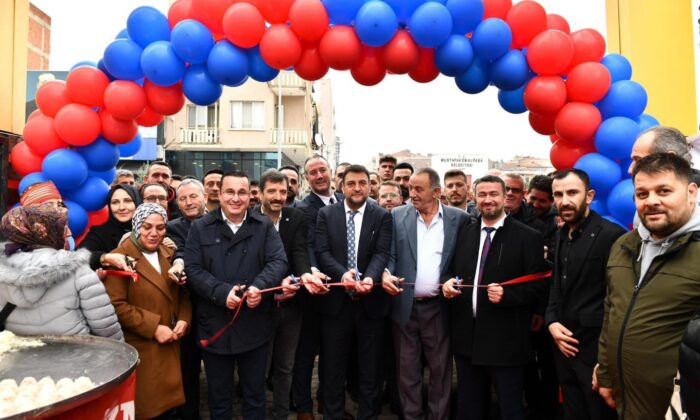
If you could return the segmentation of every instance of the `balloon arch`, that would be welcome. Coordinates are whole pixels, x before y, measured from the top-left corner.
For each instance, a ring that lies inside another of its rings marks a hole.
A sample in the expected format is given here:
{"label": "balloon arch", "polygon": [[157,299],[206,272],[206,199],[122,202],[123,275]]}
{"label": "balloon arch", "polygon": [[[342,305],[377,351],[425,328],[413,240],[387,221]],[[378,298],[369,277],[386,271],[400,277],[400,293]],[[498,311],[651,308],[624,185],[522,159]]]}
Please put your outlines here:
{"label": "balloon arch", "polygon": [[387,74],[406,74],[416,82],[428,83],[441,74],[454,78],[458,89],[473,95],[492,85],[499,89],[498,101],[508,113],[528,113],[532,129],[552,139],[551,162],[558,169],[577,167],[587,171],[598,197],[593,208],[624,226],[630,224],[634,215],[633,188],[626,174],[631,147],[639,132],[659,123],[644,112],[648,96],[641,85],[631,80],[632,65],[620,54],[606,54],[605,39],[592,28],[571,32],[567,21],[559,15],[549,14],[536,1],[526,0],[514,4],[509,0],[178,0],[171,5],[167,17],[153,7],[139,7],[129,15],[126,27],[107,47],[98,63],[80,62],[71,69],[66,81],[49,81],[37,91],[38,110],[31,114],[24,130],[24,140],[13,148],[10,159],[15,171],[21,176],[20,193],[31,184],[49,179],[57,185],[69,209],[69,225],[77,238],[91,226],[107,219],[106,199],[119,158],[134,155],[141,146],[138,126],[154,126],[183,107],[186,99],[201,106],[216,102],[222,93],[222,86],[239,86],[250,78],[262,82],[273,80],[281,69],[292,69],[305,80],[319,80],[329,69],[348,70],[358,83],[369,86],[380,83]]}

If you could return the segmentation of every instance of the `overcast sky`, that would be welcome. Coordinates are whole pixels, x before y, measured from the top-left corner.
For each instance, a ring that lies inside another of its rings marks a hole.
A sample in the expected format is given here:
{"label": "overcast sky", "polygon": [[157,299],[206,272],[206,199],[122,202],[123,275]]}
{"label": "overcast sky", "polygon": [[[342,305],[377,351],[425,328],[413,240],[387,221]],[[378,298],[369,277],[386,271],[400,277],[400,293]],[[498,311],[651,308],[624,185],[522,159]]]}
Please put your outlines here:
{"label": "overcast sky", "polygon": [[[369,157],[379,152],[388,153],[404,149],[426,153],[475,153],[488,155],[492,159],[506,159],[516,155],[549,156],[550,141],[547,137],[539,135],[530,129],[526,114],[512,115],[502,110],[497,100],[497,89],[493,87],[478,95],[467,95],[457,88],[452,78],[441,76],[433,82],[425,85],[414,82],[407,76],[389,76],[377,86],[365,87],[355,83],[349,72],[331,72],[328,77],[332,82],[336,114],[337,135],[342,138],[341,160],[365,163]],[[67,70],[80,60],[98,60],[109,43],[125,25],[129,13],[138,6],[151,5],[166,13],[169,2],[165,0],[31,0],[34,4],[52,17],[51,70]],[[594,28],[606,35],[605,0],[539,0],[548,12],[563,15],[569,22],[572,29]]]}

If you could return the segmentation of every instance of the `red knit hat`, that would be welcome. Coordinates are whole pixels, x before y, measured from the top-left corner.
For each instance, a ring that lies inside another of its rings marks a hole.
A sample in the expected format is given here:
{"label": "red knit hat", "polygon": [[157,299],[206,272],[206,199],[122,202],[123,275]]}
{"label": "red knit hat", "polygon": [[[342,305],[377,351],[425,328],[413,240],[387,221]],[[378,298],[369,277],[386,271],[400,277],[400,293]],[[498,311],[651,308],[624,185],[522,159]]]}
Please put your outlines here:
{"label": "red knit hat", "polygon": [[30,206],[47,202],[48,200],[55,199],[60,200],[61,196],[60,193],[52,181],[46,181],[29,186],[23,193],[20,198],[20,205],[25,206]]}

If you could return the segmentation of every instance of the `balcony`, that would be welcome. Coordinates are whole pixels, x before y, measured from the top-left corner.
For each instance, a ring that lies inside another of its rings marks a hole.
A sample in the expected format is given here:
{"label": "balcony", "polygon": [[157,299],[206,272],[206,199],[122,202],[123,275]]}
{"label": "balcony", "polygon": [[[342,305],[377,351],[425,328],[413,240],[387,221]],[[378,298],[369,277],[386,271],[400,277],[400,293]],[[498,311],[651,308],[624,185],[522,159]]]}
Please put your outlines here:
{"label": "balcony", "polygon": [[305,96],[307,93],[307,82],[298,76],[293,72],[281,71],[278,77],[269,82],[269,87],[277,94],[279,85],[281,84],[282,92],[282,96]]}
{"label": "balcony", "polygon": [[[309,134],[307,130],[299,129],[282,129],[282,146],[306,146],[309,141]],[[279,130],[273,128],[270,132],[270,144],[277,145],[278,134]]]}
{"label": "balcony", "polygon": [[180,134],[180,142],[184,144],[220,144],[220,139],[219,130],[215,128],[209,128],[207,129],[181,129]]}

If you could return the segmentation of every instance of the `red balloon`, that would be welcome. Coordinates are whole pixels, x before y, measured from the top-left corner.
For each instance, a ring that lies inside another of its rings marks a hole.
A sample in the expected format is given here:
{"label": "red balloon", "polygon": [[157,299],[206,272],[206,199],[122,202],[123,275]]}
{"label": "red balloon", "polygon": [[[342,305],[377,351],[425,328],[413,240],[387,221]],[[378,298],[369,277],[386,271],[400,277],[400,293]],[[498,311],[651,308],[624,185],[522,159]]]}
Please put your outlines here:
{"label": "red balloon", "polygon": [[267,22],[274,24],[283,24],[287,22],[292,4],[295,0],[265,0],[257,2],[258,7],[265,18]]}
{"label": "red balloon", "polygon": [[565,105],[567,98],[566,86],[562,78],[558,76],[539,76],[532,79],[527,85],[524,92],[524,101],[527,109],[536,114],[555,114]]}
{"label": "red balloon", "polygon": [[108,78],[102,71],[97,68],[89,66],[81,66],[73,70],[68,74],[66,82],[66,88],[69,95],[74,102],[86,105],[92,107],[101,107],[104,103],[104,92],[110,82]]}
{"label": "red balloon", "polygon": [[114,80],[107,88],[104,93],[104,97],[105,109],[116,118],[124,120],[135,119],[144,111],[147,102],[146,95],[141,87],[136,83],[132,81],[120,80]]}
{"label": "red balloon", "polygon": [[535,37],[528,46],[527,60],[531,69],[540,75],[546,76],[550,76],[558,74],[566,70],[573,56],[574,48],[573,43],[569,35],[559,30],[546,30]]}
{"label": "red balloon", "polygon": [[585,102],[592,103],[601,100],[607,93],[612,83],[610,72],[603,64],[596,62],[585,62],[571,69],[567,77],[566,83],[569,101]]}
{"label": "red balloon", "polygon": [[318,45],[312,44],[303,47],[301,58],[294,67],[294,69],[298,76],[305,80],[312,81],[318,80],[325,76],[328,72],[329,68],[320,56]]}
{"label": "red balloon", "polygon": [[37,155],[31,151],[26,142],[18,142],[12,149],[10,153],[9,160],[16,173],[22,177],[34,172],[42,172],[42,167],[43,157]]}
{"label": "red balloon", "polygon": [[176,0],[170,7],[168,13],[168,19],[171,29],[175,27],[180,21],[192,18],[191,17],[191,9],[192,5],[191,0]]}
{"label": "red balloon", "polygon": [[579,144],[591,144],[597,130],[601,123],[602,119],[600,112],[597,107],[589,103],[573,102],[568,102],[558,113],[555,120],[555,130],[557,135],[564,141]]}
{"label": "red balloon", "polygon": [[569,144],[560,140],[554,143],[550,151],[550,160],[553,166],[558,170],[572,168],[577,161],[583,156],[589,153],[595,152],[595,147],[588,145],[581,145]]}
{"label": "red balloon", "polygon": [[560,139],[556,134],[552,134],[548,136],[552,144],[556,142]]}
{"label": "red balloon", "polygon": [[260,53],[265,62],[271,67],[281,70],[294,66],[300,58],[302,50],[301,43],[292,30],[286,24],[273,24],[264,34],[260,42]]}
{"label": "red balloon", "polygon": [[27,118],[27,122],[39,116],[43,116],[44,115],[39,109],[35,109],[35,110],[31,112],[29,116]]}
{"label": "red balloon", "polygon": [[555,129],[554,124],[556,115],[552,114],[535,114],[531,112],[529,114],[529,122],[534,131],[540,134],[545,135],[550,135],[555,133]]}
{"label": "red balloon", "polygon": [[523,48],[529,45],[530,41],[536,36],[547,28],[547,15],[545,9],[537,2],[530,0],[525,0],[516,4],[509,10],[505,20],[511,28],[513,38],[513,46],[516,48]]}
{"label": "red balloon", "polygon": [[32,119],[26,123],[23,132],[24,141],[37,156],[44,156],[53,151],[60,148],[67,148],[69,145],[61,139],[55,129],[55,124],[53,118],[41,115]]}
{"label": "red balloon", "polygon": [[310,42],[316,42],[323,36],[328,29],[329,23],[329,16],[323,4],[320,0],[296,0],[289,10],[289,19],[291,28],[300,39]]}
{"label": "red balloon", "polygon": [[150,108],[147,105],[144,111],[136,120],[139,125],[145,127],[153,127],[159,125],[164,119],[163,115],[159,114]]}
{"label": "red balloon", "polygon": [[361,57],[362,51],[362,45],[353,28],[349,26],[341,25],[336,25],[328,30],[321,39],[319,49],[321,56],[326,64],[331,68],[338,70],[348,70],[358,63]]}
{"label": "red balloon", "polygon": [[557,14],[547,14],[547,29],[554,29],[559,30],[568,34],[570,33],[570,26],[567,20],[563,17]]}
{"label": "red balloon", "polygon": [[410,35],[407,30],[398,30],[390,42],[384,47],[383,58],[384,65],[389,72],[396,74],[404,74],[408,73],[417,67],[420,59],[420,50],[418,46]]}
{"label": "red balloon", "polygon": [[574,46],[574,54],[568,69],[570,69],[582,63],[591,61],[594,62],[600,62],[605,55],[606,45],[604,37],[597,31],[593,29],[584,29],[570,33]]}
{"label": "red balloon", "polygon": [[185,104],[185,98],[183,94],[181,83],[166,87],[160,86],[153,83],[146,79],[144,82],[143,91],[147,99],[148,106],[156,112],[163,115],[173,115],[179,112]]}
{"label": "red balloon", "polygon": [[234,0],[191,0],[191,16],[208,27],[215,37],[223,33],[223,26],[222,22],[224,14],[227,10],[234,2]]}
{"label": "red balloon", "polygon": [[55,118],[54,124],[56,131],[63,141],[73,146],[84,146],[93,142],[100,135],[100,119],[97,113],[87,106],[79,104],[68,104],[61,109],[57,114]]}
{"label": "red balloon", "polygon": [[128,120],[116,119],[108,110],[104,109],[100,111],[99,115],[102,125],[102,136],[107,140],[114,144],[125,144],[132,140],[138,133],[138,124],[132,119]]}
{"label": "red balloon", "polygon": [[434,49],[426,48],[420,48],[420,57],[417,65],[409,74],[410,77],[417,82],[422,83],[427,83],[432,81],[438,77],[439,71],[434,62]]}
{"label": "red balloon", "polygon": [[94,226],[99,226],[107,222],[109,215],[109,210],[108,205],[98,210],[88,213],[89,225]]}
{"label": "red balloon", "polygon": [[386,69],[382,61],[382,49],[378,48],[364,47],[361,59],[351,70],[352,77],[359,83],[365,86],[373,86],[381,82],[386,77]]}
{"label": "red balloon", "polygon": [[484,15],[483,19],[494,18],[498,18],[504,20],[512,6],[512,0],[483,0],[484,8]]}
{"label": "red balloon", "polygon": [[223,17],[223,32],[228,40],[233,44],[242,48],[251,48],[259,44],[265,32],[265,21],[262,14],[254,5],[247,3],[237,3],[228,8]]}
{"label": "red balloon", "polygon": [[66,88],[66,82],[59,80],[52,80],[42,85],[38,90],[36,94],[36,102],[38,107],[44,115],[54,118],[60,109],[71,102],[71,100]]}

